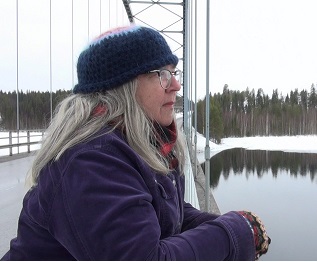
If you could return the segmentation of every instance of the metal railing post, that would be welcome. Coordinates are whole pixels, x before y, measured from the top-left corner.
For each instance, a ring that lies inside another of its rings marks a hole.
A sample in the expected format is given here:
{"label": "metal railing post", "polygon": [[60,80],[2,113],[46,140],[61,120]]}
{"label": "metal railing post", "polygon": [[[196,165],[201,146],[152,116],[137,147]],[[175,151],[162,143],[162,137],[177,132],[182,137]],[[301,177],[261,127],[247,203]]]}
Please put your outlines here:
{"label": "metal railing post", "polygon": [[12,143],[12,131],[9,131],[9,147],[10,145],[9,150],[9,156],[10,156],[14,155],[12,153],[12,145],[11,147]]}
{"label": "metal railing post", "polygon": [[206,31],[206,127],[205,132],[206,137],[205,156],[205,177],[206,175],[205,196],[206,200],[205,204],[206,204],[205,208],[206,212],[210,212],[210,200],[209,195],[210,197],[210,155],[209,136],[210,128],[209,124],[210,116],[209,117],[210,111],[210,105],[209,84],[209,32],[209,19],[210,21],[209,12],[210,1],[208,0],[207,1],[207,6],[206,10],[207,10]]}
{"label": "metal railing post", "polygon": [[187,141],[188,145],[191,146],[190,139],[190,116],[189,110],[190,112],[189,103],[189,90],[190,86],[189,77],[189,59],[190,61],[189,52],[189,41],[190,43],[189,34],[189,22],[188,24],[189,18],[189,2],[190,1],[186,0],[184,2],[184,51],[183,49],[184,55],[184,62],[183,69],[184,73],[183,92],[183,114],[184,124],[183,122],[184,131]]}
{"label": "metal railing post", "polygon": [[27,131],[27,144],[28,142],[27,148],[28,148],[27,152],[30,153],[30,131]]}

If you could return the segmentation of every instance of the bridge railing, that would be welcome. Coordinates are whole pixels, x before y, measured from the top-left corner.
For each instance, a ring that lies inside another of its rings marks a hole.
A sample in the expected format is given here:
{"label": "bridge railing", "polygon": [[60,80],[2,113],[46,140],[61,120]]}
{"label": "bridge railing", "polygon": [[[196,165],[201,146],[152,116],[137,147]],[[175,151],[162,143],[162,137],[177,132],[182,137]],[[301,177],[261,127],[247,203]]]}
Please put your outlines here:
{"label": "bridge railing", "polygon": [[34,130],[30,131],[12,131],[0,132],[0,156],[11,156],[14,154],[16,154],[24,152],[30,153],[32,151],[36,150],[40,147],[40,143],[42,139],[44,134],[44,130]]}

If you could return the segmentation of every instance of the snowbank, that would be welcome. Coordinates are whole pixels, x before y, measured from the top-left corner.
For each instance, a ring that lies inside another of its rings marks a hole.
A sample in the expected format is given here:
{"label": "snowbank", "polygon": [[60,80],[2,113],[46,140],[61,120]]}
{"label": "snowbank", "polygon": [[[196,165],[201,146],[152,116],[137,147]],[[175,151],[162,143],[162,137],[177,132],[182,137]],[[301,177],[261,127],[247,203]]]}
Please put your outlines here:
{"label": "snowbank", "polygon": [[[223,138],[221,143],[222,144],[218,145],[210,141],[209,145],[211,153],[211,157],[220,152],[227,149],[236,148],[244,148],[248,150],[257,150],[280,151],[288,152],[309,153],[317,153],[317,135],[309,135],[307,136],[279,136],[257,137],[228,138]],[[202,164],[205,160],[204,152],[205,150],[206,141],[205,137],[198,133],[197,134],[197,153],[198,161]]]}

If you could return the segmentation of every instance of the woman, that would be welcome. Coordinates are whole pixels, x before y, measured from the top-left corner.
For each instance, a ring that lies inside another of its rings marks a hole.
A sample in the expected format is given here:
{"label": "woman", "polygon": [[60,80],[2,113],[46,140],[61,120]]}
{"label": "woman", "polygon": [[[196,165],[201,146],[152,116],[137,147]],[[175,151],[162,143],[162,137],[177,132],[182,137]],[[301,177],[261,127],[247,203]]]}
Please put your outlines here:
{"label": "woman", "polygon": [[157,32],[149,28],[132,25],[106,32],[92,42],[88,48],[81,53],[77,63],[78,82],[70,96],[60,103],[33,165],[30,178],[32,187],[25,197],[19,221],[17,238],[13,239],[4,260],[254,260],[268,250],[269,239],[260,220],[250,212],[230,212],[221,216],[198,211],[184,201],[184,142],[177,130],[174,114],[174,106],[177,92],[181,87],[177,79],[181,74],[176,68],[178,59],[171,51],[163,37]]}

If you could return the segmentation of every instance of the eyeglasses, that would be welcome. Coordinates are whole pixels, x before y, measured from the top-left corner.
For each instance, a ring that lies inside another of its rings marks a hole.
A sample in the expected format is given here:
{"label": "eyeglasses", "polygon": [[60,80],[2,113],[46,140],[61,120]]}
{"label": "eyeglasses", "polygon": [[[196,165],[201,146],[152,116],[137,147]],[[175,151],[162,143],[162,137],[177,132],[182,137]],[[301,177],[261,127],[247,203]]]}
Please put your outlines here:
{"label": "eyeglasses", "polygon": [[146,73],[157,73],[160,79],[160,83],[162,88],[164,89],[168,89],[170,87],[172,80],[172,75],[174,76],[177,81],[181,84],[182,78],[182,71],[180,70],[176,70],[173,72],[167,69],[161,69],[157,70],[153,70]]}

